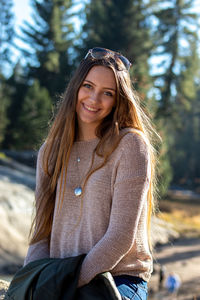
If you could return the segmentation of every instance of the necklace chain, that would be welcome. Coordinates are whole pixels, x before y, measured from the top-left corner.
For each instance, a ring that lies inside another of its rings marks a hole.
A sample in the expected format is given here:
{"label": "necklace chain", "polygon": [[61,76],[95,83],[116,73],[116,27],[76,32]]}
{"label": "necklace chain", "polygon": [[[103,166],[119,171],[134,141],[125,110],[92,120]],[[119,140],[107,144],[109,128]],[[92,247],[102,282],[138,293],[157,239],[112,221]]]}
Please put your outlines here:
{"label": "necklace chain", "polygon": [[81,180],[80,175],[79,164],[81,160],[79,155],[78,152],[78,148],[76,145],[76,159],[77,173],[79,178],[79,182],[78,186],[74,188],[74,192],[75,196],[79,197],[79,195],[80,197],[82,193]]}
{"label": "necklace chain", "polygon": [[[83,191],[82,187],[83,177],[81,180],[80,171],[80,166],[81,158],[78,151],[78,146],[77,144],[75,149],[76,155],[76,160],[77,174],[79,178],[79,182],[78,183],[74,189],[74,193],[76,197],[77,197],[81,196]],[[94,162],[94,157],[95,153],[93,153],[91,160],[89,170],[88,168],[88,173],[91,170]]]}

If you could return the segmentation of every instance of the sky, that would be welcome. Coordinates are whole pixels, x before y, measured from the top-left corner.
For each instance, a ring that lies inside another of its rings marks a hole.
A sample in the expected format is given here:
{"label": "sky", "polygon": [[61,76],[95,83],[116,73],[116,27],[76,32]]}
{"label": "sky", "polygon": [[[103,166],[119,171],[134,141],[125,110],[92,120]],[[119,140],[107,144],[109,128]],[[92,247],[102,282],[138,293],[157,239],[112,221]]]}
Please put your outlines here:
{"label": "sky", "polygon": [[[20,35],[21,31],[20,30],[20,26],[24,24],[23,23],[25,20],[29,22],[33,21],[32,20],[31,15],[32,8],[31,10],[30,0],[14,0],[13,3],[13,8],[15,29],[16,33]],[[20,53],[17,49],[13,49],[13,62],[15,62],[17,61],[19,57],[21,57]],[[19,39],[15,38],[14,41],[19,47],[24,47],[24,43]],[[22,62],[23,64],[23,61]]]}
{"label": "sky", "polygon": [[23,22],[23,20],[25,20],[30,19],[31,7],[29,3],[31,2],[28,0],[15,0],[13,9],[15,16],[16,20],[16,24],[17,26]]}
{"label": "sky", "polygon": [[[31,15],[31,9],[30,0],[13,0],[13,5],[12,10],[14,17],[13,24],[14,22],[14,27],[16,34],[21,35],[20,32],[20,26],[24,23],[22,22],[26,20],[29,22],[33,21],[32,20]],[[8,77],[12,74],[13,70],[13,67],[17,62],[19,59],[22,64],[26,64],[26,63],[22,56],[21,52],[16,48],[19,47],[23,47],[24,49],[26,45],[18,38],[14,37],[13,41],[15,42],[13,43],[18,47],[13,46],[12,45],[11,53],[12,66],[9,62],[7,65],[5,61],[3,73],[7,77]]]}

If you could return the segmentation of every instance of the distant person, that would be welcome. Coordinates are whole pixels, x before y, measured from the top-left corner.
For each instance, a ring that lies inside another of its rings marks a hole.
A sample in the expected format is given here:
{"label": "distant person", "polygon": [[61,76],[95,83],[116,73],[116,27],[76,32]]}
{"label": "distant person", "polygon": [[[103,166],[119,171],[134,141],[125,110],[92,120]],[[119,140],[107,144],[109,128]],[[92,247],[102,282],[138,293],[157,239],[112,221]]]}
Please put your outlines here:
{"label": "distant person", "polygon": [[166,267],[162,265],[160,266],[159,275],[159,285],[158,289],[161,290],[163,288],[163,284],[165,279],[166,273]]}
{"label": "distant person", "polygon": [[170,294],[175,296],[175,294],[176,296],[180,287],[181,283],[180,277],[175,272],[171,272],[168,276],[166,280],[165,287],[166,285],[167,290],[169,293]]}
{"label": "distant person", "polygon": [[120,294],[128,298],[147,300],[147,283],[150,278],[152,270],[152,255],[150,249],[149,231],[151,211],[153,204],[155,169],[155,152],[152,145],[151,138],[155,132],[148,118],[142,109],[137,95],[132,86],[129,70],[131,64],[126,57],[117,52],[97,47],[88,51],[71,80],[64,94],[62,103],[46,140],[39,151],[37,166],[36,189],[36,214],[34,230],[24,264],[43,258],[63,258],[86,254],[81,267],[78,288],[86,285],[98,274],[109,270],[113,276]]}

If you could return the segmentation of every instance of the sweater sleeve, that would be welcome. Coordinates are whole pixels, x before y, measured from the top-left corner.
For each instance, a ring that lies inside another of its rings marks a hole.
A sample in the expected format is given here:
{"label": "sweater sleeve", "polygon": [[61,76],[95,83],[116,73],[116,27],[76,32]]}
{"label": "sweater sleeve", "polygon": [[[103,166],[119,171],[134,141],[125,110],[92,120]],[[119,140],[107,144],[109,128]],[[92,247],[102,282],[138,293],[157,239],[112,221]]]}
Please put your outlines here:
{"label": "sweater sleeve", "polygon": [[144,203],[146,201],[149,184],[150,171],[149,156],[147,146],[142,137],[135,133],[128,133],[119,144],[123,145],[117,170],[113,196],[109,225],[105,234],[89,252],[84,259],[81,270],[79,280],[79,287],[88,283],[98,274],[103,272],[110,271],[120,262],[133,246],[139,220]]}
{"label": "sweater sleeve", "polygon": [[[35,260],[49,257],[49,249],[47,240],[46,239],[38,242],[29,246],[28,251],[26,257],[24,261],[24,265],[25,265],[30,262]],[[42,187],[41,185],[43,176],[46,176],[43,170],[42,165],[42,159],[44,147],[44,144],[43,144],[38,153],[36,171],[36,187],[35,191],[36,205],[36,214],[37,212],[37,198],[39,191]]]}

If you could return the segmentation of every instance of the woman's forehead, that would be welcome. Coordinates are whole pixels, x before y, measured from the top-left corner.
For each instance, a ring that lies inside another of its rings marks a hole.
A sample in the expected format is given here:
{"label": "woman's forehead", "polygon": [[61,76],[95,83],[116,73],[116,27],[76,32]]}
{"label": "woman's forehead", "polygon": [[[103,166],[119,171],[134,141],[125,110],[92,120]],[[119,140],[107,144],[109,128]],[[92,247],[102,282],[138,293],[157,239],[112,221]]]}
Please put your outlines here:
{"label": "woman's forehead", "polygon": [[116,88],[116,81],[114,73],[112,69],[108,67],[99,65],[96,65],[91,68],[85,78],[85,80],[91,81],[92,83],[96,84],[100,84],[104,86],[109,86],[114,88],[115,90]]}

